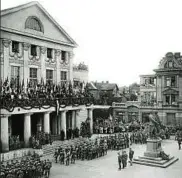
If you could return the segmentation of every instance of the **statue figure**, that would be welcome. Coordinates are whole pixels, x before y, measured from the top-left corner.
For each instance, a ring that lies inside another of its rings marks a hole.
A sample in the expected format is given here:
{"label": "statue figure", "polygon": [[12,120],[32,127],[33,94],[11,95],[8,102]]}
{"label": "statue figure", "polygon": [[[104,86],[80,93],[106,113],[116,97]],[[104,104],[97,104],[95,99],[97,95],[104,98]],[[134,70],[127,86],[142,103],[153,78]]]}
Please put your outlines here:
{"label": "statue figure", "polygon": [[157,139],[160,132],[161,124],[159,120],[157,115],[153,113],[154,114],[150,114],[149,117],[150,122],[149,129],[149,138],[153,139]]}

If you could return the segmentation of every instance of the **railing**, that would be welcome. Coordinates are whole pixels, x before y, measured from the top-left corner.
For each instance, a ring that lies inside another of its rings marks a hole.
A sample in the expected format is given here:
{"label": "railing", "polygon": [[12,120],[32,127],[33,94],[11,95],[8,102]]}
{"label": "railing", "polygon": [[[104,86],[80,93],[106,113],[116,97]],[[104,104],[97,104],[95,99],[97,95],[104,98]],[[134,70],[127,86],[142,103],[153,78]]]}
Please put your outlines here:
{"label": "railing", "polygon": [[172,104],[170,105],[166,104],[161,105],[164,107],[179,107],[179,104]]}
{"label": "railing", "polygon": [[61,108],[65,108],[67,106],[75,106],[84,105],[89,106],[93,104],[94,102],[94,98],[92,97],[71,97],[55,98],[51,99],[45,98],[34,98],[24,99],[26,98],[21,99],[15,98],[17,99],[3,98],[1,96],[0,103],[0,109],[5,109],[9,111],[9,112],[13,112],[16,107],[23,108],[21,109],[29,110],[33,108],[39,108],[48,109],[51,107]]}

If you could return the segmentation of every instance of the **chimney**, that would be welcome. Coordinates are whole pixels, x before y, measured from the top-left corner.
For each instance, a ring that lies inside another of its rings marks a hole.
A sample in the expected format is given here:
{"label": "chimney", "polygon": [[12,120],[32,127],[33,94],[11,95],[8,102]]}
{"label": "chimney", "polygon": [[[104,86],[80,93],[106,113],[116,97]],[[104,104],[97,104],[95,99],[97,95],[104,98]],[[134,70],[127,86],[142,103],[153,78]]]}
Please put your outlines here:
{"label": "chimney", "polygon": [[174,53],[174,55],[176,59],[180,58],[180,52],[176,52],[178,53]]}
{"label": "chimney", "polygon": [[104,81],[101,82],[104,83]]}
{"label": "chimney", "polygon": [[110,81],[106,81],[107,85],[109,82]]}

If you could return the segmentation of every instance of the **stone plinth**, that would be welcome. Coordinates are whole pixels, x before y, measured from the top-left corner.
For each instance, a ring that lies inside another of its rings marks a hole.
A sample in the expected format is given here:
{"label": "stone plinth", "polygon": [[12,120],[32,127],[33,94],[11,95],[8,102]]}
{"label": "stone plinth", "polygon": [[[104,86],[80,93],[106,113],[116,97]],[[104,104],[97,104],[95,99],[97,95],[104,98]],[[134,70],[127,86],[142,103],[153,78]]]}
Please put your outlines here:
{"label": "stone plinth", "polygon": [[162,148],[161,145],[162,139],[158,138],[159,139],[148,139],[147,142],[147,149],[145,153],[144,152],[144,156],[149,157],[155,158],[159,157],[160,153],[161,150],[162,152]]}
{"label": "stone plinth", "polygon": [[146,152],[144,152],[144,156],[139,156],[138,158],[134,158],[133,163],[149,166],[151,166],[165,168],[177,161],[178,161],[178,158],[172,157],[170,155],[168,160],[164,160],[160,157],[160,153],[162,150],[161,144],[162,140],[163,139],[158,138],[156,139],[148,139],[147,141],[147,145]]}

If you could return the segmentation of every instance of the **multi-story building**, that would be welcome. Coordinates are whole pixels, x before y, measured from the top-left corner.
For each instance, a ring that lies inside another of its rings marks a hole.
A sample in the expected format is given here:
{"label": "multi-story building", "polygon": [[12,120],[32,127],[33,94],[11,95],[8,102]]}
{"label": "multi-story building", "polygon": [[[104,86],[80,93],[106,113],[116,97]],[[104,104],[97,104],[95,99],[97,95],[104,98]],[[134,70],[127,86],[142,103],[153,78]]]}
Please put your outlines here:
{"label": "multi-story building", "polygon": [[[29,82],[32,85],[37,82],[60,84],[64,82],[71,81],[73,82],[73,50],[77,45],[76,43],[66,32],[50,15],[38,2],[30,2],[30,3],[7,9],[1,11],[1,37],[0,41],[1,45],[0,57],[1,77],[2,81],[8,80],[17,83],[22,80],[25,88]],[[0,112],[1,114],[1,139],[2,151],[4,152],[9,150],[9,136],[14,135],[19,135],[21,140],[23,140],[27,147],[30,136],[36,132],[38,128],[36,127],[41,127],[44,132],[60,135],[60,131],[62,130],[66,133],[67,128],[71,128],[80,127],[80,118],[79,114],[80,110],[84,109],[90,118],[92,124],[92,113],[91,106],[82,105],[68,106],[64,105],[64,107],[60,105],[56,115],[56,109],[54,106],[46,107],[34,107],[39,102],[37,99],[37,103],[31,104],[31,106],[26,106],[24,108],[22,103],[16,104],[16,106],[7,104],[6,106],[14,109],[1,108]]]}
{"label": "multi-story building", "polygon": [[141,75],[140,78],[140,93],[139,91],[140,95],[139,100],[143,105],[148,105],[155,104],[156,102],[156,76],[154,75]]}
{"label": "multi-story building", "polygon": [[168,52],[163,59],[160,61],[158,69],[154,69],[155,73],[154,75],[141,75],[140,77],[141,81],[140,86],[140,100],[136,102],[128,102],[125,104],[113,103],[114,110],[114,116],[122,115],[125,120],[129,122],[136,119],[142,122],[148,121],[148,115],[152,112],[156,112],[164,125],[171,125],[175,126],[182,125],[182,57],[180,53],[174,53]]}

